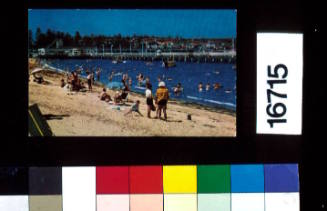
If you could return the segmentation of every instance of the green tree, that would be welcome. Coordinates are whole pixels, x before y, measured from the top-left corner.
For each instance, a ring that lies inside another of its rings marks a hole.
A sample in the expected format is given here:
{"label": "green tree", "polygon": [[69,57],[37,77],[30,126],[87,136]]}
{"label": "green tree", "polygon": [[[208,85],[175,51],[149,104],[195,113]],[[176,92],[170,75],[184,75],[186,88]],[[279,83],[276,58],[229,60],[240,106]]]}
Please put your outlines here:
{"label": "green tree", "polygon": [[33,35],[32,30],[28,30],[28,47],[29,49],[33,48]]}
{"label": "green tree", "polygon": [[81,36],[79,32],[77,31],[75,32],[74,41],[75,45],[78,46],[80,45]]}

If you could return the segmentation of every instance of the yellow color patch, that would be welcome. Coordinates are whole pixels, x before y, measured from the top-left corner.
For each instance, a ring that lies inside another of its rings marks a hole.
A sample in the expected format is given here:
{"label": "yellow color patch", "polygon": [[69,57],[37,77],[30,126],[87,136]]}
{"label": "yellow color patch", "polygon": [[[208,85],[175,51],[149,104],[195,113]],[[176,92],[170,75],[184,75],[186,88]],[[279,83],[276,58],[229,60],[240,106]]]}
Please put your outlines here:
{"label": "yellow color patch", "polygon": [[163,166],[163,183],[164,193],[197,193],[197,168],[195,165],[189,166],[186,165],[182,166]]}

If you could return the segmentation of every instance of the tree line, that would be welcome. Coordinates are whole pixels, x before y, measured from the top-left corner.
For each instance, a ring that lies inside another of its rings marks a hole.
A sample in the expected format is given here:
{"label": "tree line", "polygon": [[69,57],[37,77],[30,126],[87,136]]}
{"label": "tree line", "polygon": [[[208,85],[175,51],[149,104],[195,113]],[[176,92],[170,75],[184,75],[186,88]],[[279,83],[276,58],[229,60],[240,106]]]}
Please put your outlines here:
{"label": "tree line", "polygon": [[[144,39],[148,39],[150,38],[155,39],[155,36],[135,36],[137,35],[129,36],[123,36],[119,34],[113,36],[97,35],[93,35],[95,34],[81,36],[81,35],[77,30],[73,36],[69,33],[62,32],[49,29],[45,32],[42,32],[40,28],[37,28],[34,37],[32,30],[28,31],[29,48],[33,49],[40,48],[44,48],[49,46],[53,44],[54,40],[58,40],[58,39],[62,40],[63,46],[70,47],[74,46],[75,47],[97,47],[101,48],[103,47],[107,48],[112,46],[114,48],[120,48],[120,47],[124,49],[129,48],[141,48],[142,42]],[[168,37],[165,39],[176,39],[180,41],[184,41],[186,40],[179,37]]]}
{"label": "tree line", "polygon": [[[181,43],[185,44],[190,42],[193,39],[189,39],[178,37],[179,36],[173,37],[170,36],[166,37],[159,37],[143,35],[123,36],[119,34],[111,36],[101,35],[94,35],[94,34],[82,36],[77,30],[74,35],[66,32],[56,31],[49,29],[48,28],[46,32],[42,32],[40,28],[38,27],[35,33],[35,37],[31,29],[28,32],[28,40],[29,48],[32,49],[52,47],[55,47],[55,40],[61,40],[64,47],[88,47],[107,48],[120,49],[118,48],[127,49],[131,48],[134,49],[140,49],[144,40],[156,40],[160,41],[167,40],[172,40],[176,43]],[[201,38],[196,40],[205,44],[209,39]],[[220,40],[220,41],[230,46],[230,38],[229,41],[224,40]],[[169,46],[164,46],[164,49],[169,49]]]}

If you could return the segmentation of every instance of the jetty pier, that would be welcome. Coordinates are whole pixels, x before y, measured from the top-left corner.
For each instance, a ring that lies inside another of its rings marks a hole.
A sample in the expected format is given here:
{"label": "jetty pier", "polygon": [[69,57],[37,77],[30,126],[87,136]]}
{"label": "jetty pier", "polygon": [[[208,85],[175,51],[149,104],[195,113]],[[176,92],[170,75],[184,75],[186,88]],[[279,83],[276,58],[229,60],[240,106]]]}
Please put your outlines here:
{"label": "jetty pier", "polygon": [[86,48],[40,48],[40,49],[29,50],[29,56],[36,58],[49,58],[72,59],[99,59],[122,60],[134,60],[155,61],[172,60],[176,61],[193,62],[221,62],[234,63],[236,60],[236,52],[234,49],[230,50],[220,51],[200,51],[195,52],[189,51],[185,52],[181,51],[172,51],[168,52],[154,51],[127,51],[129,50],[115,52],[110,49]]}

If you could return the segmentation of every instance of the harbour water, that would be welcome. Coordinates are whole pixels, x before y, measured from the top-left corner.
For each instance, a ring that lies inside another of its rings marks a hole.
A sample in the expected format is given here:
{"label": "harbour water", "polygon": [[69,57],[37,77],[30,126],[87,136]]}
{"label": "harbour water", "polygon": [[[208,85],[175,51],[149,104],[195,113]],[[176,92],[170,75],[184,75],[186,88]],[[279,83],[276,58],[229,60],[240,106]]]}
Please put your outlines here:
{"label": "harbour water", "polygon": [[[155,91],[158,86],[158,77],[165,82],[172,99],[186,101],[184,102],[194,103],[217,108],[223,108],[236,111],[236,71],[233,64],[217,63],[204,63],[176,62],[176,67],[166,68],[162,67],[162,62],[158,61],[148,62],[137,60],[129,60],[114,64],[112,60],[104,59],[59,59],[57,60],[47,60],[46,63],[50,66],[63,71],[72,71],[80,68],[83,70],[81,74],[84,78],[86,75],[85,70],[88,69],[92,71],[96,71],[96,68],[101,68],[100,82],[109,86],[114,83],[118,83],[122,80],[122,75],[127,73],[132,79],[132,85],[130,89],[135,92],[141,93],[145,93],[145,88],[139,85],[136,78],[139,73],[143,74],[144,78],[149,77],[152,87],[154,95]],[[184,90],[181,94],[177,95],[174,94],[173,89],[180,82]],[[212,89],[215,83],[221,84],[221,88],[216,90]],[[201,81],[203,85],[203,89],[200,93],[198,89],[198,85]],[[115,72],[111,82],[109,82],[109,76],[113,71]],[[210,88],[207,92],[206,87],[207,82],[210,84]]]}

